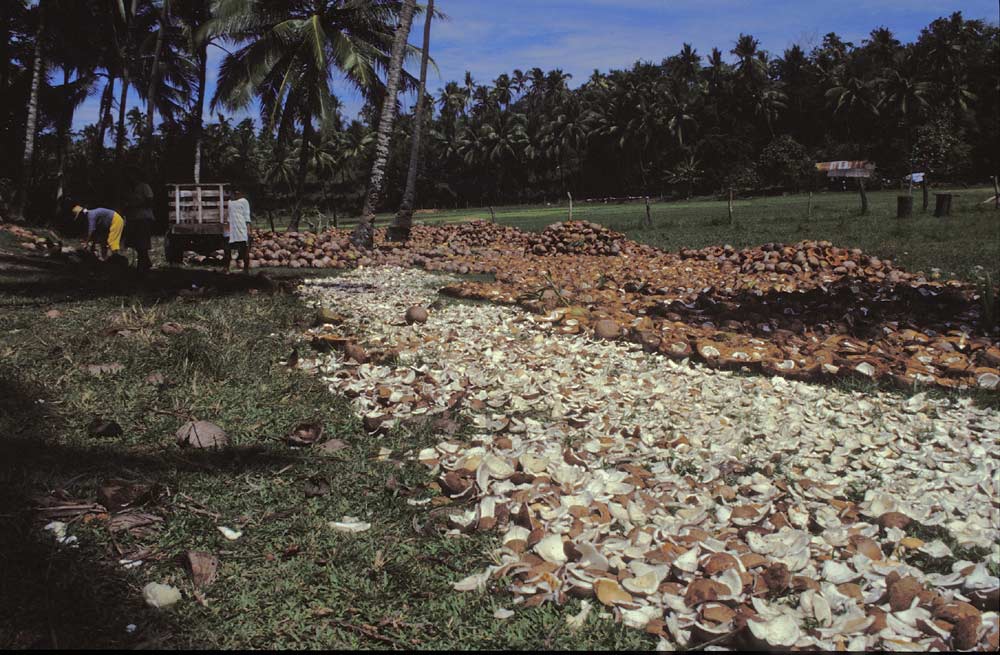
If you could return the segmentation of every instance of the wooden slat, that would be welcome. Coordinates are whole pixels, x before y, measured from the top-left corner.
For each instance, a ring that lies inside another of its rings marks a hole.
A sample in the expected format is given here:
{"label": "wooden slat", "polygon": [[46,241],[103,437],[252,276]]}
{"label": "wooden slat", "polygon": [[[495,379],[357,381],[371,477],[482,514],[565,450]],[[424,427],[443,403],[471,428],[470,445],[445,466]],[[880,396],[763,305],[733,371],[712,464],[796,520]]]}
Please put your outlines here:
{"label": "wooden slat", "polygon": [[187,208],[196,209],[200,206],[206,208],[217,209],[223,207],[223,204],[218,202],[205,202],[200,205],[195,202],[184,202],[182,201],[180,205],[175,204],[171,201],[170,205],[171,209],[175,209],[179,207],[183,209]]}

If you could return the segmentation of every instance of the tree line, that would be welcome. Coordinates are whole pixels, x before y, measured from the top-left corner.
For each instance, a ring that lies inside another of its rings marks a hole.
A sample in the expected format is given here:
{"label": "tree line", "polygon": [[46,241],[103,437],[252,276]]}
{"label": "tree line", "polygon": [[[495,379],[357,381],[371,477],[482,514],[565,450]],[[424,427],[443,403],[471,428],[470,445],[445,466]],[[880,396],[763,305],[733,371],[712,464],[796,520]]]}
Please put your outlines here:
{"label": "tree line", "polygon": [[[151,181],[228,181],[247,189],[258,207],[291,210],[295,224],[311,209],[342,215],[401,207],[411,177],[409,205],[445,207],[550,201],[566,197],[596,197],[806,189],[816,184],[813,161],[869,158],[883,179],[895,180],[912,171],[927,171],[936,181],[980,181],[1000,170],[1000,30],[993,24],[955,14],[931,21],[912,43],[903,43],[886,27],[877,27],[858,45],[831,33],[811,49],[794,45],[779,54],[765,51],[753,36],[741,33],[729,46],[702,54],[688,44],[659,62],[636,62],[630,69],[596,71],[577,84],[562,70],[514,70],[486,83],[467,75],[423,96],[414,107],[400,107],[396,93],[423,89],[416,72],[425,47],[406,43],[413,15],[446,19],[412,0],[377,0],[361,3],[332,0],[80,0],[75,2],[11,0],[0,5],[0,114],[5,152],[25,154],[0,162],[0,200],[40,217],[54,214],[65,196],[90,197],[111,195],[124,167],[139,166]],[[74,111],[90,96],[100,97],[98,120],[73,132]],[[361,93],[365,103],[357,119],[346,118],[337,96],[349,87]],[[224,53],[215,94],[207,98],[208,49]],[[258,120],[235,123],[224,114],[259,106]],[[393,42],[402,33],[398,73],[393,83]],[[144,106],[126,110],[129,88],[135,90]],[[376,170],[383,193],[372,194]],[[201,120],[207,106],[216,120]]]}

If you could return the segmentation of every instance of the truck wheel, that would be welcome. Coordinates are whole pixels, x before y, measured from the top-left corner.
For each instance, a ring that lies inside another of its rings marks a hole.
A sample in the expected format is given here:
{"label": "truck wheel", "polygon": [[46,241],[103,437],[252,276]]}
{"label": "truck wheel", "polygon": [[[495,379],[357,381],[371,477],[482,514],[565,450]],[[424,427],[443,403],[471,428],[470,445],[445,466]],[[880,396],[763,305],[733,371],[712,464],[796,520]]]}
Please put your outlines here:
{"label": "truck wheel", "polygon": [[182,263],[183,257],[183,251],[176,239],[172,238],[171,235],[167,235],[164,240],[165,258],[169,264],[178,264]]}

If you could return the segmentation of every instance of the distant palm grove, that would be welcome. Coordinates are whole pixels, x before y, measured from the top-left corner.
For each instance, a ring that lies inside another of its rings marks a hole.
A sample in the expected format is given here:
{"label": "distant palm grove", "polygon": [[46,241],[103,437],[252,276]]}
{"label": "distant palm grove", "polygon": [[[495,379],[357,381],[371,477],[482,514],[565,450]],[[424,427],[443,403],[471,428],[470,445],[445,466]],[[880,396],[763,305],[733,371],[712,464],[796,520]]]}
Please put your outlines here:
{"label": "distant palm grove", "polygon": [[[592,197],[661,196],[822,188],[812,169],[815,160],[870,159],[879,167],[874,185],[926,170],[934,181],[981,182],[1000,170],[1000,32],[995,24],[954,14],[932,21],[912,43],[901,43],[888,28],[876,28],[859,44],[830,33],[808,50],[795,45],[780,53],[766,52],[752,35],[742,34],[704,54],[687,45],[658,62],[638,62],[626,70],[595,71],[584,81],[557,70],[514,70],[491,81],[465,76],[425,95],[424,132],[416,190],[416,207],[482,206]],[[161,194],[165,182],[228,181],[247,190],[257,207],[295,211],[356,215],[362,206],[372,164],[393,38],[405,3],[401,1],[244,0],[4,0],[0,5],[0,116],[4,157],[0,163],[0,215],[19,202],[26,215],[43,221],[57,217],[69,198],[105,203],[126,168],[138,167]],[[405,188],[415,107],[403,106],[393,130],[380,209],[396,211]],[[420,41],[411,37],[400,89],[416,90]],[[101,99],[98,122],[73,131],[74,112],[91,95]],[[344,116],[337,96],[350,88],[360,92],[366,101],[357,121]],[[215,94],[207,94],[209,48],[225,51]],[[239,110],[259,111],[257,121],[234,122],[222,115]],[[125,110],[130,88],[142,99],[141,107]]]}

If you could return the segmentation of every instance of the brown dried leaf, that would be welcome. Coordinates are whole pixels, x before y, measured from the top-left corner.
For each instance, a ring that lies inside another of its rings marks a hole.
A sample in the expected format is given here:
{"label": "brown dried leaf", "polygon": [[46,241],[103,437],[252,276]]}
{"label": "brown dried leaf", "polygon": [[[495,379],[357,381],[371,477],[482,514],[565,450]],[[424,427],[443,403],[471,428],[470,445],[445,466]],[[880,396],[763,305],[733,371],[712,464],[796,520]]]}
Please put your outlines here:
{"label": "brown dried leaf", "polygon": [[217,578],[219,566],[219,560],[213,555],[209,553],[194,551],[187,551],[184,556],[185,566],[191,575],[193,583],[196,589],[202,589],[211,585]]}

